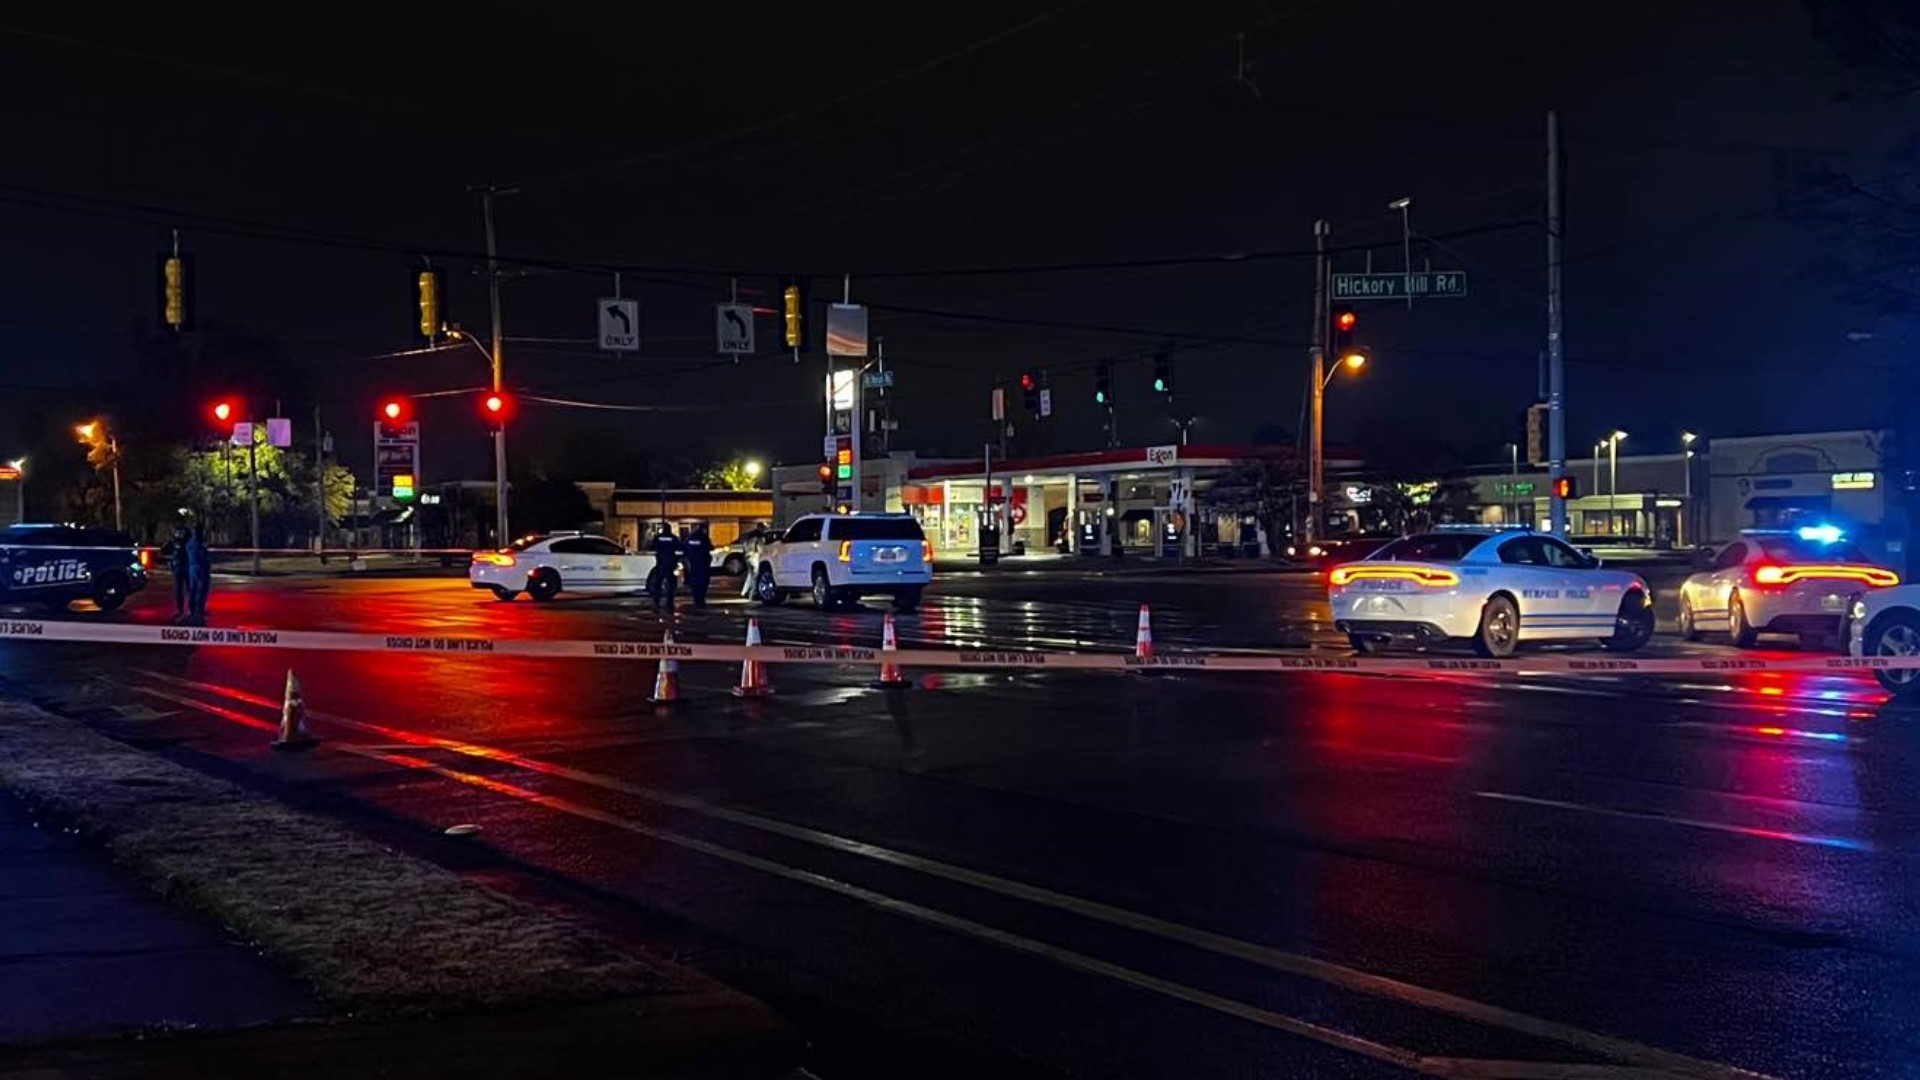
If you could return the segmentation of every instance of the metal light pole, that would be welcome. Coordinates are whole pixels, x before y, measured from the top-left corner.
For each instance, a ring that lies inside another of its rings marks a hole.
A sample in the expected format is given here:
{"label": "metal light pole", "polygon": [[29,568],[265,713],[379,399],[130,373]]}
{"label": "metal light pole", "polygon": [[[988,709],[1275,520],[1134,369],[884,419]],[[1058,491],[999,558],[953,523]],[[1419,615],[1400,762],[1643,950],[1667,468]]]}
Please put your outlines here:
{"label": "metal light pole", "polygon": [[253,421],[250,426],[248,451],[250,504],[249,512],[250,528],[250,544],[252,551],[252,574],[257,577],[261,572],[260,531],[257,462],[257,446],[262,431],[259,421]]}
{"label": "metal light pole", "polygon": [[107,443],[112,462],[111,468],[114,502],[115,526],[116,531],[123,531],[121,485],[118,458],[117,437],[109,436]]}
{"label": "metal light pole", "polygon": [[23,457],[13,460],[8,463],[18,474],[18,501],[16,523],[26,521],[25,506],[25,490],[27,457]]}
{"label": "metal light pole", "polygon": [[1692,531],[1689,527],[1689,520],[1693,514],[1693,506],[1691,492],[1692,461],[1694,457],[1693,443],[1697,437],[1693,432],[1682,432],[1683,452],[1683,493],[1682,512],[1679,519],[1678,542],[1681,547],[1685,546]]}
{"label": "metal light pole", "polygon": [[[516,189],[504,189],[490,186],[481,190],[487,259],[491,329],[491,386],[495,395],[503,392],[503,338],[497,242],[493,207],[496,194],[510,194]],[[505,545],[509,540],[508,509],[508,481],[505,444],[505,423],[500,423],[493,432],[496,499],[496,545]]]}
{"label": "metal light pole", "polygon": [[1618,525],[1617,518],[1617,448],[1620,441],[1627,437],[1626,433],[1616,429],[1607,440],[1609,452],[1609,496],[1608,500],[1609,518],[1609,535],[1613,534]]}
{"label": "metal light pole", "polygon": [[1510,472],[1509,509],[1516,519],[1518,516],[1518,499],[1519,501],[1517,459],[1518,443],[1510,442],[1506,445],[1510,453]]}
{"label": "metal light pole", "polygon": [[1548,368],[1550,515],[1551,531],[1564,539],[1567,532],[1567,509],[1565,500],[1560,497],[1558,481],[1565,475],[1565,408],[1564,345],[1562,333],[1562,265],[1561,242],[1564,225],[1562,213],[1558,114],[1550,111],[1547,117],[1546,141],[1548,206],[1546,235],[1547,287],[1547,361]]}
{"label": "metal light pole", "polygon": [[1329,262],[1326,247],[1330,229],[1326,220],[1315,220],[1314,227],[1316,264],[1310,353],[1312,370],[1310,386],[1311,406],[1311,433],[1309,463],[1309,488],[1308,509],[1304,532],[1306,542],[1311,543],[1318,537],[1323,493],[1323,466],[1324,406],[1329,278]]}
{"label": "metal light pole", "polygon": [[1388,208],[1400,210],[1403,220],[1403,247],[1404,267],[1403,290],[1406,295],[1406,305],[1410,311],[1413,306],[1410,216],[1411,197],[1403,197],[1388,204]]}

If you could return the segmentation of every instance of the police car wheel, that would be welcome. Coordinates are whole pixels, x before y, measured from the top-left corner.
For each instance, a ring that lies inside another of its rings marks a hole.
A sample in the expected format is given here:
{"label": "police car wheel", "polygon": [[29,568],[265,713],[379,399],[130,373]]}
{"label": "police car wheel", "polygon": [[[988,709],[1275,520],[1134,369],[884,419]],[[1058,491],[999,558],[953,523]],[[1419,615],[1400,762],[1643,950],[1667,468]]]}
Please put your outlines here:
{"label": "police car wheel", "polygon": [[1483,606],[1480,622],[1473,639],[1474,650],[1480,655],[1491,658],[1510,658],[1517,649],[1520,624],[1520,616],[1516,603],[1505,595],[1497,595],[1488,599]]}
{"label": "police car wheel", "polygon": [[1361,655],[1374,655],[1384,652],[1389,643],[1389,639],[1383,635],[1365,634],[1354,633],[1349,635],[1349,642],[1354,652]]}
{"label": "police car wheel", "polygon": [[728,556],[723,560],[722,569],[723,574],[737,577],[746,575],[746,563],[744,558],[736,553]]}
{"label": "police car wheel", "polygon": [[1651,639],[1655,629],[1655,616],[1651,607],[1647,606],[1641,593],[1634,591],[1624,598],[1616,619],[1615,633],[1610,637],[1601,639],[1601,646],[1611,651],[1629,652],[1639,649]]}
{"label": "police car wheel", "polygon": [[[1920,617],[1909,611],[1896,610],[1881,616],[1869,627],[1863,644],[1862,656],[1910,657],[1920,653]],[[1911,669],[1875,670],[1875,678],[1884,689],[1909,702],[1920,698],[1920,670]]]}
{"label": "police car wheel", "polygon": [[558,574],[548,570],[542,570],[529,579],[527,589],[528,594],[534,601],[545,602],[553,600],[561,590],[561,581]]}
{"label": "police car wheel", "polygon": [[1733,645],[1743,649],[1755,647],[1759,633],[1748,620],[1738,589],[1730,594],[1728,616],[1729,636]]}
{"label": "police car wheel", "polygon": [[94,604],[103,612],[111,612],[120,608],[127,599],[127,590],[125,580],[115,575],[110,575],[99,579],[96,583],[93,595]]}
{"label": "police car wheel", "polygon": [[1699,640],[1701,636],[1691,601],[1683,594],[1681,601],[1678,622],[1678,632],[1682,639],[1690,642]]}
{"label": "police car wheel", "polygon": [[512,602],[518,595],[517,591],[498,586],[493,586],[490,590],[499,602]]}

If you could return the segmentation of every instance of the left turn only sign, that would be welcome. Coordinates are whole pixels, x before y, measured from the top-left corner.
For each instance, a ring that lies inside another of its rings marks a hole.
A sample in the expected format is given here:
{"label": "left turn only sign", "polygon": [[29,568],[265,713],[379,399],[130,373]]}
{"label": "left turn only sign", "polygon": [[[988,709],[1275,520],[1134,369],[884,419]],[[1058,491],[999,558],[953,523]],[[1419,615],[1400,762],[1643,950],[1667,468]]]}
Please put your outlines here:
{"label": "left turn only sign", "polygon": [[600,350],[616,352],[638,352],[640,334],[638,301],[634,299],[614,298],[602,298],[598,303],[598,343]]}

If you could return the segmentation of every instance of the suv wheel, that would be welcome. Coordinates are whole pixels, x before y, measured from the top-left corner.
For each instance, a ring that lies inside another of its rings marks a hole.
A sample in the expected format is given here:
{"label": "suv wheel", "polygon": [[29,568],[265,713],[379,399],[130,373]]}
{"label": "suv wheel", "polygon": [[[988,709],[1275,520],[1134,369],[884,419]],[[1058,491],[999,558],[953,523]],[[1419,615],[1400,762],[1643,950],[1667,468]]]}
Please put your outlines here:
{"label": "suv wheel", "polygon": [[812,574],[811,593],[816,606],[823,611],[834,610],[837,598],[825,568],[816,565]]}
{"label": "suv wheel", "polygon": [[109,574],[99,579],[95,585],[92,599],[101,612],[110,612],[118,610],[128,598],[127,584],[124,578],[117,574]]}
{"label": "suv wheel", "polygon": [[770,566],[762,566],[756,576],[754,583],[754,597],[760,603],[767,606],[778,606],[786,598],[777,584]]}

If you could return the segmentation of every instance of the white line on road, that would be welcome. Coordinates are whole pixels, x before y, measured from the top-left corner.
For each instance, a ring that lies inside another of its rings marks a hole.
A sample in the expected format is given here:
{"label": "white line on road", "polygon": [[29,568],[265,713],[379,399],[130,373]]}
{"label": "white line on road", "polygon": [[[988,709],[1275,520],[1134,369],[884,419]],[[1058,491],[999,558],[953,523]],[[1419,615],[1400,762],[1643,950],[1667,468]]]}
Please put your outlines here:
{"label": "white line on road", "polygon": [[[1767,1080],[1763,1074],[1728,1065],[1702,1060],[1323,960],[1254,943],[1123,908],[707,802],[699,798],[633,784],[619,778],[534,759],[495,747],[442,738],[314,711],[314,719],[395,740],[470,756],[647,800],[662,805],[849,854],[856,855],[1155,936],[1344,989],[1576,1047],[1595,1054],[1703,1080]],[[159,672],[141,672],[147,677],[221,695],[270,710],[276,703],[239,689],[186,679]],[[179,703],[205,708],[201,703],[137,685],[133,689]],[[533,793],[542,803],[550,797]],[[228,712],[215,707],[214,716]],[[437,771],[443,767],[420,763]]]}
{"label": "white line on road", "polygon": [[1872,851],[1871,842],[1841,837],[1741,825],[1642,811],[1629,810],[1495,791],[1474,791],[1474,796],[1494,800],[1634,820],[1647,821],[1727,833],[1755,838],[1858,851]]}

